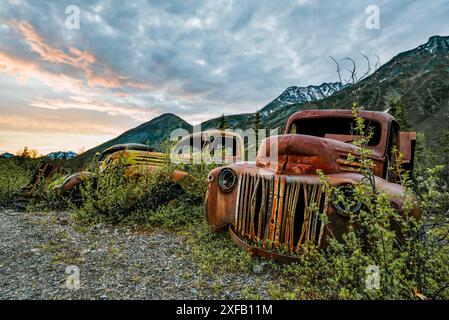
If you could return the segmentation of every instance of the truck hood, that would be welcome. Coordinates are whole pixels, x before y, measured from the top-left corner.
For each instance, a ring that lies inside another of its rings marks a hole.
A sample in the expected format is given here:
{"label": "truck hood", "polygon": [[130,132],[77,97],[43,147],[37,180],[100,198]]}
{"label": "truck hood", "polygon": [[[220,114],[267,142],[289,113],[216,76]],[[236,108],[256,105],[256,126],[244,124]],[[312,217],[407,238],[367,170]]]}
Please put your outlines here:
{"label": "truck hood", "polygon": [[361,164],[356,160],[352,162],[347,161],[348,154],[352,154],[357,159],[358,154],[354,145],[331,139],[299,134],[285,134],[267,138],[263,141],[257,154],[256,163],[258,167],[269,169],[277,173],[294,174],[315,174],[317,170],[321,170],[327,174],[346,172],[358,172]]}

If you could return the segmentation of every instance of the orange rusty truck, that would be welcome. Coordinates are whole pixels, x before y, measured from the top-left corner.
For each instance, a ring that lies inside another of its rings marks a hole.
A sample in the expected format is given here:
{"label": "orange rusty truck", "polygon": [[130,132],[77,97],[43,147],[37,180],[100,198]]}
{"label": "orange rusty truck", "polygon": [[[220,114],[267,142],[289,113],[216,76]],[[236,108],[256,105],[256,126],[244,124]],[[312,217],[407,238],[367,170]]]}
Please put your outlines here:
{"label": "orange rusty truck", "polygon": [[[361,183],[364,177],[360,172],[360,156],[353,142],[361,137],[354,133],[355,121],[351,110],[305,110],[293,114],[288,120],[285,130],[285,134],[266,138],[261,144],[255,162],[240,162],[216,168],[208,174],[208,189],[205,201],[205,208],[207,220],[213,231],[227,230],[232,238],[238,245],[254,254],[285,261],[295,260],[302,245],[307,242],[312,243],[317,246],[325,246],[330,235],[339,239],[347,230],[349,220],[347,212],[335,201],[321,188],[322,181],[316,171],[321,170],[331,186],[338,188],[350,197],[352,186]],[[397,177],[389,172],[395,160],[394,147],[402,153],[402,167],[412,172],[416,136],[415,132],[401,132],[398,122],[389,113],[372,111],[362,111],[360,115],[371,129],[373,134],[367,146],[371,151],[369,156],[373,163],[372,176],[377,189],[383,190],[389,195],[392,206],[398,210],[402,207],[404,199],[404,189],[397,181]],[[327,215],[327,224],[322,223],[316,210],[311,210],[312,204]],[[348,208],[355,213],[361,208],[358,204]],[[419,209],[415,207],[411,214],[419,218]],[[349,161],[348,154],[354,159]]]}

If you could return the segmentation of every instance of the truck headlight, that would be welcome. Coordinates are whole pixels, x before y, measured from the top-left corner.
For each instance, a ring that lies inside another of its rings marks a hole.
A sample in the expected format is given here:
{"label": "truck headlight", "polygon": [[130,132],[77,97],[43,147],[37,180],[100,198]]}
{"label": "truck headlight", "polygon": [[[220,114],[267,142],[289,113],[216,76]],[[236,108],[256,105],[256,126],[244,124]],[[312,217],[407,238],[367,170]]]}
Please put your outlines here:
{"label": "truck headlight", "polygon": [[233,169],[227,168],[223,168],[219,174],[218,179],[218,184],[222,192],[229,192],[235,187],[237,180],[237,175]]}
{"label": "truck headlight", "polygon": [[355,197],[355,193],[354,188],[351,184],[345,184],[337,187],[334,191],[332,197],[332,205],[336,208],[338,213],[346,216],[357,213],[362,207],[362,202],[358,201]]}

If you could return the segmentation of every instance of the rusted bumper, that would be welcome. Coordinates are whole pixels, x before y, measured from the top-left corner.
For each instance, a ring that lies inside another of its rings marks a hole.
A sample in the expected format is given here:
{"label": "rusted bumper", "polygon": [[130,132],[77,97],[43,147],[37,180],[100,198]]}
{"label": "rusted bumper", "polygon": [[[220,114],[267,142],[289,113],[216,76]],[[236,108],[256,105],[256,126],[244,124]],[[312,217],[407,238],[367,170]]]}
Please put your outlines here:
{"label": "rusted bumper", "polygon": [[298,256],[287,255],[278,253],[261,248],[252,246],[244,241],[238,236],[234,230],[232,225],[228,227],[228,232],[232,240],[241,248],[248,252],[252,255],[259,256],[285,263],[294,262],[299,260]]}

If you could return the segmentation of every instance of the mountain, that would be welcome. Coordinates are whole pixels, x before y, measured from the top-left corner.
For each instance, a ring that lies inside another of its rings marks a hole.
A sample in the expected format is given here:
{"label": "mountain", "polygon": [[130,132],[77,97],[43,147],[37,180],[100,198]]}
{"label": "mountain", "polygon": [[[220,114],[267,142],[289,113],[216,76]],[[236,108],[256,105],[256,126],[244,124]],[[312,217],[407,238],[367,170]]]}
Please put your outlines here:
{"label": "mountain", "polygon": [[68,152],[63,151],[59,151],[57,152],[53,152],[46,155],[45,157],[53,160],[58,159],[70,159],[76,157],[77,155],[75,152],[71,151],[66,151]]}
{"label": "mountain", "polygon": [[[269,119],[273,119],[277,115],[283,113],[287,107],[307,102],[318,101],[330,96],[344,87],[339,81],[334,83],[324,83],[318,86],[311,85],[307,87],[292,86],[288,88],[280,95],[261,109],[260,110],[260,115],[261,123],[266,123]],[[253,127],[254,117],[254,113],[247,113],[245,114],[231,115],[225,116],[230,128],[238,128],[245,129]],[[201,125],[202,130],[205,130],[218,127],[220,117],[203,122]]]}
{"label": "mountain", "polygon": [[8,153],[9,152],[5,152],[0,154],[0,158],[2,158],[9,159],[14,157],[14,154]]}
{"label": "mountain", "polygon": [[416,131],[424,132],[429,139],[437,141],[443,132],[449,129],[449,36],[431,36],[428,41],[414,49],[398,54],[368,77],[351,86],[347,86],[333,95],[320,101],[297,104],[288,107],[281,121],[285,122],[289,114],[300,109],[325,108],[350,108],[356,93],[359,97],[360,104],[365,106],[369,109],[383,111],[387,109],[391,98],[396,99],[400,97],[407,112],[409,122]]}
{"label": "mountain", "polygon": [[180,117],[171,113],[164,114],[125,132],[117,137],[85,152],[83,156],[90,158],[94,156],[96,152],[100,152],[113,145],[125,143],[141,143],[158,148],[162,142],[169,137],[171,132],[176,129],[181,128],[191,132],[192,130],[192,126]]}
{"label": "mountain", "polygon": [[297,104],[301,104],[307,102],[318,101],[323,99],[332,95],[343,88],[343,86],[339,81],[334,83],[324,83],[319,86],[315,86],[311,85],[307,87],[301,87],[293,86],[288,88],[279,96],[260,110],[261,117],[267,116],[273,113],[281,110],[285,107],[291,105]]}

